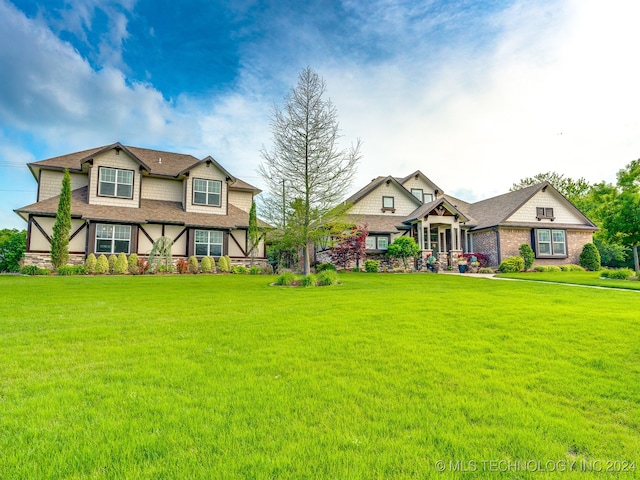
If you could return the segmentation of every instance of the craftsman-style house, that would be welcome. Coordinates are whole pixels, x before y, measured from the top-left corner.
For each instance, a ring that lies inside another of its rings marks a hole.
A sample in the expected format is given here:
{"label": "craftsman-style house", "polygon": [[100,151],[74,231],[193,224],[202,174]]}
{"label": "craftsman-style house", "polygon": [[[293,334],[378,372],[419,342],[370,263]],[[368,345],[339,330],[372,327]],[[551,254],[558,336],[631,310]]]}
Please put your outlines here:
{"label": "craftsman-style house", "polygon": [[355,224],[366,225],[368,230],[367,245],[367,256],[385,253],[389,243],[401,235],[412,236],[421,248],[421,258],[434,254],[442,264],[451,264],[462,253],[481,253],[488,256],[491,265],[497,266],[504,258],[517,255],[521,244],[530,244],[536,255],[535,265],[576,263],[585,243],[591,242],[596,226],[548,182],[542,183],[474,203],[469,203],[448,195],[419,170],[406,177],[377,177],[345,201],[350,205],[348,219]]}
{"label": "craftsman-style house", "polygon": [[[164,236],[174,240],[172,254],[176,257],[229,255],[234,263],[249,262],[247,233],[252,202],[259,189],[233,176],[210,156],[200,160],[190,155],[139,148],[115,144],[39,161],[28,165],[38,184],[36,203],[14,210],[28,222],[27,246],[24,263],[30,265],[50,266],[50,243],[60,194],[63,171],[68,168],[71,177],[72,195],[71,209],[72,221],[69,249],[70,263],[81,264],[88,254],[136,253],[148,256],[155,240]],[[263,264],[267,261],[263,241],[253,259]]]}

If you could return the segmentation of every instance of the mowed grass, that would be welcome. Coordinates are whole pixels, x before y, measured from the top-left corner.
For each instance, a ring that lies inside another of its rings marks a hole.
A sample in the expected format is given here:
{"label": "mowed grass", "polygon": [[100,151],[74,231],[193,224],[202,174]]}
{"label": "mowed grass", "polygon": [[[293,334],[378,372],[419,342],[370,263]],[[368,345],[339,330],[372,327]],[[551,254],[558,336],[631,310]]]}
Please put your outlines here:
{"label": "mowed grass", "polygon": [[[306,478],[311,479],[430,478],[614,478],[606,469],[636,469],[640,456],[640,295],[636,292],[591,289],[526,282],[508,282],[458,276],[346,274],[340,287],[306,288],[268,287],[274,277],[251,276],[35,277],[0,277],[0,478],[210,478],[229,479]],[[489,461],[529,462],[527,467],[490,467]],[[545,472],[564,462],[575,462],[572,472]],[[633,478],[638,472],[619,473],[619,478]]]}
{"label": "mowed grass", "polygon": [[636,280],[621,280],[601,278],[601,272],[584,271],[566,272],[528,272],[500,274],[497,277],[544,282],[552,282],[604,287],[636,290],[640,290],[640,282]]}

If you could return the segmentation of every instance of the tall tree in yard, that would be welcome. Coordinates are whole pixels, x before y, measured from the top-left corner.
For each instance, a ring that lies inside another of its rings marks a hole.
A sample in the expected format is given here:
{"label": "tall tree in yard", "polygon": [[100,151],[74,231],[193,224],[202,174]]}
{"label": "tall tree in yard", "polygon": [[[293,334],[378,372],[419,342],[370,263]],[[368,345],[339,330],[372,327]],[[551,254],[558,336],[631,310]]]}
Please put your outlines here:
{"label": "tall tree in yard", "polygon": [[251,265],[253,266],[255,257],[259,246],[260,233],[258,227],[256,209],[256,204],[254,199],[249,214],[249,222],[247,236],[248,234],[248,251],[251,261]]}
{"label": "tall tree in yard", "polygon": [[[300,72],[297,86],[291,90],[282,109],[275,107],[271,119],[273,146],[268,150],[263,147],[261,154],[264,162],[260,166],[259,171],[267,186],[269,193],[263,200],[264,217],[279,229],[288,240],[302,250],[303,273],[308,274],[310,269],[310,249],[316,239],[326,235],[327,226],[337,222],[341,212],[335,207],[350,187],[360,156],[360,140],[345,150],[338,147],[340,132],[336,109],[330,100],[323,98],[326,92],[325,82],[309,67]],[[298,221],[288,221],[291,215]]]}
{"label": "tall tree in yard", "polygon": [[71,225],[71,187],[69,170],[65,169],[63,178],[62,185],[56,218],[53,228],[53,234],[51,240],[51,259],[54,270],[67,264],[69,256],[68,248]]}

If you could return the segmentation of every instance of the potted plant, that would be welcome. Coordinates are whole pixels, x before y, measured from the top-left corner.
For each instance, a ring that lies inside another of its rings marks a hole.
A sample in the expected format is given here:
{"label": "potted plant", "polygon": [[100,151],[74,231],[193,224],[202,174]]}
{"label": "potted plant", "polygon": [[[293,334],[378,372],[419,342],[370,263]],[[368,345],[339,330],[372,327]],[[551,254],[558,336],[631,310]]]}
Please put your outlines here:
{"label": "potted plant", "polygon": [[458,262],[458,268],[460,273],[465,273],[467,268],[467,261],[461,253],[458,257],[457,264]]}
{"label": "potted plant", "polygon": [[475,255],[472,255],[470,259],[469,269],[471,273],[477,273],[478,270],[480,266],[480,263]]}
{"label": "potted plant", "polygon": [[439,265],[437,264],[435,256],[431,254],[428,254],[426,260],[427,265],[427,269],[432,272],[437,273],[439,269]]}

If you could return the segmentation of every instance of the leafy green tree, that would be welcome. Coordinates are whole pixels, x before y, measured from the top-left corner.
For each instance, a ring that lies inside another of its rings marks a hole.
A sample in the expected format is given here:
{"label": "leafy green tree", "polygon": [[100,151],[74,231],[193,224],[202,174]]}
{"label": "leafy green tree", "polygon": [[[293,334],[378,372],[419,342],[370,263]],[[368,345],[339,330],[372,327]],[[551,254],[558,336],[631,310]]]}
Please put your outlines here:
{"label": "leafy green tree", "polygon": [[518,182],[513,184],[509,191],[515,191],[530,186],[547,181],[557,190],[569,200],[573,203],[587,194],[591,186],[584,178],[574,179],[566,177],[562,174],[555,172],[546,172],[522,179]]}
{"label": "leafy green tree", "polygon": [[601,266],[601,258],[598,250],[594,243],[590,243],[585,244],[581,253],[579,257],[579,262],[581,266],[590,271],[596,271],[600,270]]}
{"label": "leafy green tree", "polygon": [[415,257],[419,254],[420,248],[412,237],[401,236],[388,245],[387,254],[389,257],[402,259],[405,269],[408,269],[408,258]]}
{"label": "leafy green tree", "polygon": [[[310,248],[317,239],[325,235],[326,226],[332,224],[340,213],[334,206],[347,191],[356,172],[356,165],[360,158],[360,141],[346,149],[338,149],[339,127],[336,109],[330,100],[324,98],[326,91],[325,82],[309,67],[300,72],[297,86],[290,91],[283,109],[275,107],[271,119],[273,145],[270,150],[263,148],[261,154],[264,161],[259,170],[267,186],[269,192],[263,199],[264,216],[287,237],[287,242],[302,250],[303,274],[308,275],[310,270]],[[292,212],[296,218],[295,222],[291,219]]]}
{"label": "leafy green tree", "polygon": [[640,159],[633,161],[617,173],[617,183],[615,187],[603,185],[600,197],[602,208],[607,213],[601,218],[608,238],[616,240],[623,244],[632,246],[634,270],[640,273],[640,267],[638,255],[638,245],[640,245]]}
{"label": "leafy green tree", "polygon": [[54,270],[62,266],[67,264],[69,256],[68,248],[69,244],[69,238],[71,227],[71,190],[70,175],[68,169],[65,169],[62,184],[61,190],[55,222],[53,228],[53,234],[51,240],[51,259]]}
{"label": "leafy green tree", "polygon": [[2,229],[0,232],[0,272],[16,272],[20,270],[20,261],[23,257],[26,249],[26,230],[20,231],[16,229]]}

